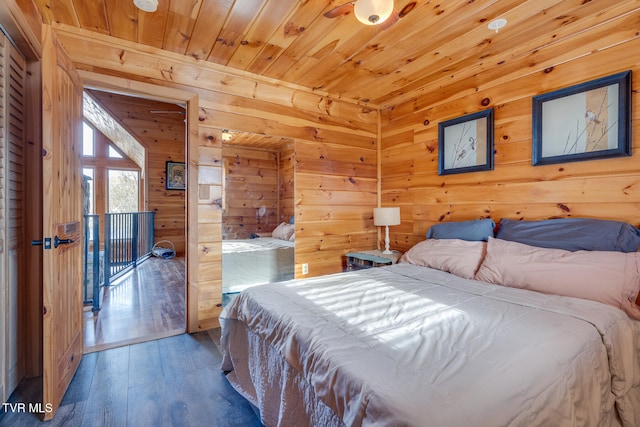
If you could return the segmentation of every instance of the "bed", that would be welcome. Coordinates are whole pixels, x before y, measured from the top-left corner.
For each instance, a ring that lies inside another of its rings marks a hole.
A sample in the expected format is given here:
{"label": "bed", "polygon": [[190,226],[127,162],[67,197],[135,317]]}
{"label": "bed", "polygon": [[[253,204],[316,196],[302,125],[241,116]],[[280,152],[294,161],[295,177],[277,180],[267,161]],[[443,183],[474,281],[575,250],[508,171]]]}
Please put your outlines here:
{"label": "bed", "polygon": [[222,283],[223,305],[225,305],[240,292],[248,287],[293,279],[295,268],[295,226],[292,218],[290,222],[282,222],[268,235],[253,234],[251,239],[222,240]]}
{"label": "bed", "polygon": [[295,242],[271,237],[262,237],[252,239],[222,240],[222,275],[223,293],[236,293],[252,286],[292,279],[294,275]]}
{"label": "bed", "polygon": [[396,265],[251,288],[242,292],[221,314],[223,357],[222,368],[231,384],[259,410],[264,425],[328,426],[355,425],[396,426],[635,426],[640,425],[640,313],[636,304],[640,287],[640,259],[637,250],[640,236],[632,226],[627,249],[634,246],[636,251],[583,249],[570,250],[534,246],[517,241],[526,233],[485,234],[481,241],[461,239],[456,233],[444,232],[413,247]]}

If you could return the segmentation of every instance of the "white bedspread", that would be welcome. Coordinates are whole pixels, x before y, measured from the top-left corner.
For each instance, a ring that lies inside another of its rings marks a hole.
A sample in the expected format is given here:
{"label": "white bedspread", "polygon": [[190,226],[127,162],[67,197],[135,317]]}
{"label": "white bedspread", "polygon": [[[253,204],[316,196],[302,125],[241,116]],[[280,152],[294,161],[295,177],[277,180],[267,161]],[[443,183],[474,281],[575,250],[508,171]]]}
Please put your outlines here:
{"label": "white bedspread", "polygon": [[265,425],[317,425],[320,418],[331,424],[386,426],[605,426],[613,425],[640,426],[640,370],[638,354],[640,327],[618,309],[591,301],[547,295],[462,279],[447,273],[406,264],[257,287],[245,290],[221,314],[224,356],[223,367],[234,387],[260,408]]}
{"label": "white bedspread", "polygon": [[238,240],[222,240],[222,283],[223,293],[241,292],[242,290],[252,286],[292,279],[294,275],[295,265],[295,242],[268,237]]}
{"label": "white bedspread", "polygon": [[232,253],[242,253],[268,250],[286,248],[291,248],[295,247],[295,242],[285,241],[285,240],[268,237],[260,237],[262,238],[233,240],[223,240],[223,254]]}

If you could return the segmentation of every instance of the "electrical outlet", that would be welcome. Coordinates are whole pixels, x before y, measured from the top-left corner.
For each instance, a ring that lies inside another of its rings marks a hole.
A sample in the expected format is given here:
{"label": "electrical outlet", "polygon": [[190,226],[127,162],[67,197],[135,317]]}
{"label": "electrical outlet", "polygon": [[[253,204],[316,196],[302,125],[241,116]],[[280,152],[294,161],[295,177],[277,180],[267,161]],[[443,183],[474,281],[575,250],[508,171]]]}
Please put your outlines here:
{"label": "electrical outlet", "polygon": [[309,274],[309,272],[308,263],[303,263],[302,266],[302,274],[305,275]]}

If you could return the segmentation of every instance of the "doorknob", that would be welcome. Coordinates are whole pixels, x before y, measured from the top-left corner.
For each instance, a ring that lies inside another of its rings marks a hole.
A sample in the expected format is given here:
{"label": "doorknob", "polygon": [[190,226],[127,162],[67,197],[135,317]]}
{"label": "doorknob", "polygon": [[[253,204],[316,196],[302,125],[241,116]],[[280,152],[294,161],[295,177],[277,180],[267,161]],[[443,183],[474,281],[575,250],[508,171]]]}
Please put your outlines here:
{"label": "doorknob", "polygon": [[74,240],[72,239],[61,239],[56,235],[54,239],[54,247],[57,248],[58,248],[59,245],[63,244],[67,244],[74,243]]}
{"label": "doorknob", "polygon": [[51,249],[51,238],[45,238],[42,240],[32,240],[31,243],[32,246],[44,246],[44,249]]}
{"label": "doorknob", "polygon": [[[31,243],[32,246],[44,246],[44,249],[51,249],[52,239],[48,237],[41,240],[32,240]],[[54,238],[54,245],[53,243],[54,248],[59,248],[57,247],[63,244],[69,244],[74,243],[74,239],[61,239],[56,235]]]}

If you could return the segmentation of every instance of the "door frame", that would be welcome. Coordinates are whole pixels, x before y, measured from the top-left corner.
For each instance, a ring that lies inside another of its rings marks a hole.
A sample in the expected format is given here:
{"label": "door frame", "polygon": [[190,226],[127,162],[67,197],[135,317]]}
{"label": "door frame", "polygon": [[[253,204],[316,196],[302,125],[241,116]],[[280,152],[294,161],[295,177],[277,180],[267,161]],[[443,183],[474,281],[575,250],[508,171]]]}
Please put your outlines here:
{"label": "door frame", "polygon": [[[198,117],[199,95],[194,92],[141,82],[133,80],[105,75],[89,71],[78,70],[85,88],[111,92],[122,95],[138,97],[169,103],[180,103],[186,105],[186,128],[185,137],[186,163],[191,170],[188,177],[194,176],[193,169],[196,169],[198,164],[197,153]],[[186,307],[186,333],[192,333],[200,330],[198,323],[198,294],[196,286],[190,286],[190,265],[192,269],[197,263],[189,262],[196,254],[191,253],[189,224],[197,224],[197,186],[188,185],[187,191],[186,206],[185,246],[187,250],[185,254],[186,280],[185,287]]]}

